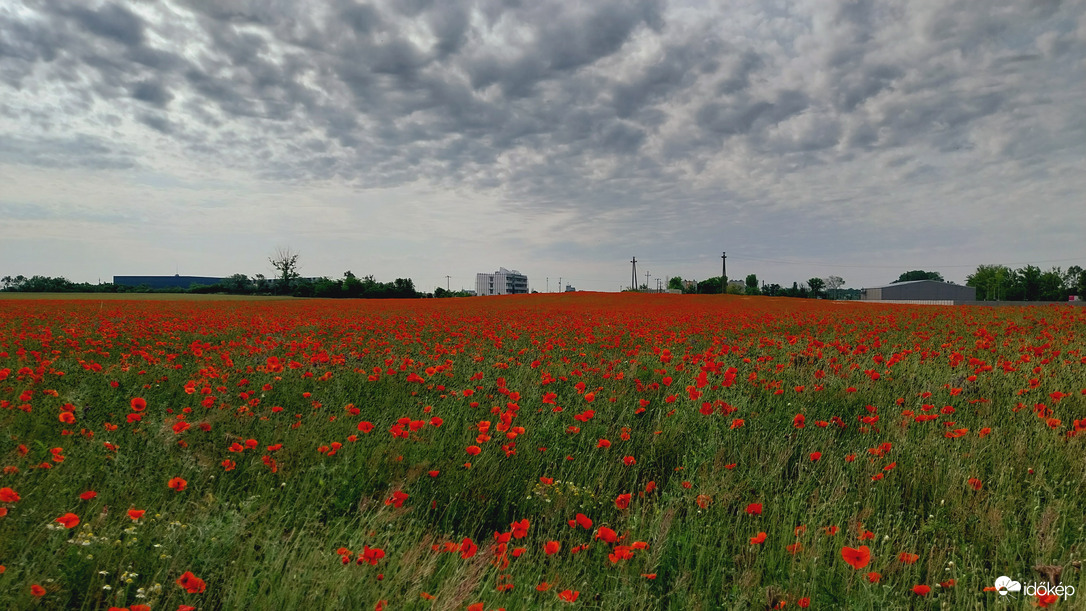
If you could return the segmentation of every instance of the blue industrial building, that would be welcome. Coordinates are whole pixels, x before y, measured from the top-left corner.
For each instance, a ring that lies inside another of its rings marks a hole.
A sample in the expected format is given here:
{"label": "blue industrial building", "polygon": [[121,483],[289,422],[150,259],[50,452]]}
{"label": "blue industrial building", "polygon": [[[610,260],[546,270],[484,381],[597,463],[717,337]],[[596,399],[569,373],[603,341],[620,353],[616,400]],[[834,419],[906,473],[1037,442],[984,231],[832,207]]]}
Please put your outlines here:
{"label": "blue industrial building", "polygon": [[154,289],[177,288],[187,289],[197,285],[212,285],[220,283],[224,278],[214,277],[184,276],[176,275],[170,276],[113,276],[113,285],[135,287],[144,286]]}

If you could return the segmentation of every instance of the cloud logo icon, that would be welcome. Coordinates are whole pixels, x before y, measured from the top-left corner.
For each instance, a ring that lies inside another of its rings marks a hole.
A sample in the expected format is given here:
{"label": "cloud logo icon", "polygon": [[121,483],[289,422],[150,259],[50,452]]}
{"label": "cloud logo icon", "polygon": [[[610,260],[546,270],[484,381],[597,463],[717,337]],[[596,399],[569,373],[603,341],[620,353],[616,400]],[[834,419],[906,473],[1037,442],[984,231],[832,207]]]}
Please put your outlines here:
{"label": "cloud logo icon", "polygon": [[1021,592],[1022,586],[1020,582],[1014,580],[1007,576],[1000,576],[995,581],[994,585],[998,593],[1002,596],[1004,596],[1011,592]]}

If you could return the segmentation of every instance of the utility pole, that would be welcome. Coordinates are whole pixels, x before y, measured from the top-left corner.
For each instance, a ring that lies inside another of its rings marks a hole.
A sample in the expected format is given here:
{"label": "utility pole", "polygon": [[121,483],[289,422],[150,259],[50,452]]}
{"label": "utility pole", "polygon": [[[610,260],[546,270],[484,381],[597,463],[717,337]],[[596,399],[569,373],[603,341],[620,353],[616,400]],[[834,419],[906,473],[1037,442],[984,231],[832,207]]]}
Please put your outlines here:
{"label": "utility pole", "polygon": [[721,289],[722,294],[726,293],[726,282],[727,284],[726,275],[726,250],[722,254],[722,266]]}
{"label": "utility pole", "polygon": [[447,291],[450,292],[451,292],[450,287],[450,281],[451,277],[448,275],[446,275],[447,283]]}
{"label": "utility pole", "polygon": [[548,294],[549,292],[549,277],[546,277],[547,289]]}
{"label": "utility pole", "polygon": [[631,261],[632,265],[631,288],[630,286],[631,291],[637,291],[636,278],[636,257],[633,257]]}
{"label": "utility pole", "polygon": [[650,274],[647,270],[645,273],[646,279],[645,286],[647,292],[649,289],[649,287],[648,280],[650,276]]}
{"label": "utility pole", "polygon": [[559,284],[557,292],[563,292],[562,281],[562,277],[560,277],[559,280]]}

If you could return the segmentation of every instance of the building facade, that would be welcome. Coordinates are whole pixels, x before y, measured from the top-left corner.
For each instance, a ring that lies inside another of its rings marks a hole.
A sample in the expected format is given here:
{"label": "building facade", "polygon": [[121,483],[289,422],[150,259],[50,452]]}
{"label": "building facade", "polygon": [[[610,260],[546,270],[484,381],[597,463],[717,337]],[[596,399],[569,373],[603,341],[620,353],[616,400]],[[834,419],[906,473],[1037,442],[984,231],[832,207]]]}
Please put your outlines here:
{"label": "building facade", "polygon": [[963,286],[947,282],[928,280],[919,280],[896,283],[880,287],[875,287],[862,289],[861,296],[862,300],[878,301],[976,301],[976,291],[974,287]]}
{"label": "building facade", "polygon": [[492,274],[482,273],[477,274],[476,281],[476,295],[495,295],[528,294],[528,277],[516,270],[509,270],[502,267]]}
{"label": "building facade", "polygon": [[152,289],[175,288],[187,289],[199,284],[207,286],[220,283],[223,279],[218,277],[185,276],[174,275],[172,276],[113,276],[113,284],[117,285],[134,287],[145,286]]}

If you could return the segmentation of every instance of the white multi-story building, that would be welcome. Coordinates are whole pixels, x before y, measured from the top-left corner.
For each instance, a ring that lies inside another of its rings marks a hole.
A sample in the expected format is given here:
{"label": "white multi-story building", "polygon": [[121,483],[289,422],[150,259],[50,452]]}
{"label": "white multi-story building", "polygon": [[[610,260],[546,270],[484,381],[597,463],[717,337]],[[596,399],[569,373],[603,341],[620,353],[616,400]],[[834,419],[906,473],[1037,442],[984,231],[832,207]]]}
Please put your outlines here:
{"label": "white multi-story building", "polygon": [[503,267],[497,271],[491,274],[483,273],[478,273],[476,277],[476,295],[495,295],[528,294],[528,277],[516,270],[509,270]]}

